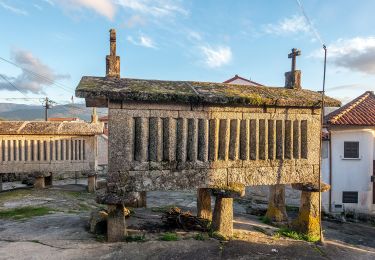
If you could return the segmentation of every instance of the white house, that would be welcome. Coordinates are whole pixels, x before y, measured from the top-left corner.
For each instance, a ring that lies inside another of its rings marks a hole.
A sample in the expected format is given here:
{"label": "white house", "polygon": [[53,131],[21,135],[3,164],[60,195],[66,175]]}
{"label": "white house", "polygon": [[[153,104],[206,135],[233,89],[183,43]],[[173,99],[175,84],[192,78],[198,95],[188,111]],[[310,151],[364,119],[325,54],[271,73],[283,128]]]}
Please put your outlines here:
{"label": "white house", "polygon": [[331,190],[323,195],[323,207],[325,211],[338,212],[345,210],[353,210],[357,212],[368,213],[375,213],[375,184],[373,179],[375,175],[375,96],[372,91],[368,91],[347,104],[326,116],[326,122],[327,132],[323,135],[322,168],[323,180],[331,185]]}

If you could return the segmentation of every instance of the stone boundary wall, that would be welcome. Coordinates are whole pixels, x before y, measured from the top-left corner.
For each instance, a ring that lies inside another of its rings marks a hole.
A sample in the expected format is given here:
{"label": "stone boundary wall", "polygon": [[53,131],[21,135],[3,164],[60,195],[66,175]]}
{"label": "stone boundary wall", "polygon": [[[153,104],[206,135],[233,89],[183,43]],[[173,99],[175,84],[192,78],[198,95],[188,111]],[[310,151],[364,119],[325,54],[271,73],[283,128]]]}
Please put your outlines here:
{"label": "stone boundary wall", "polygon": [[316,109],[277,108],[273,107],[221,107],[153,104],[109,102],[109,190],[115,192],[159,190],[176,190],[215,186],[224,186],[231,182],[244,184],[246,186],[314,182],[318,180],[319,166],[320,111]]}

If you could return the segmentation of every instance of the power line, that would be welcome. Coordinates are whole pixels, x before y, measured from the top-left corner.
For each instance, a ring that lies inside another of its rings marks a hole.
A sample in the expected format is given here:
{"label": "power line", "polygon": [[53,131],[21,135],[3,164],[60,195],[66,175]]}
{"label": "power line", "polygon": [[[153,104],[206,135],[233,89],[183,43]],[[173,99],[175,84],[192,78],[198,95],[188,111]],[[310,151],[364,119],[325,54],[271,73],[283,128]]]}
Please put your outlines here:
{"label": "power line", "polygon": [[296,0],[297,3],[299,7],[302,14],[306,20],[315,36],[320,42],[322,46],[324,45],[323,41],[320,35],[314,26],[306,13],[302,4],[300,0]]}
{"label": "power line", "polygon": [[23,70],[33,76],[44,80],[60,88],[70,93],[73,91],[73,92],[75,91],[66,86],[60,83],[58,83],[44,75],[37,73],[31,70],[25,68],[13,62],[2,57],[0,57],[0,61],[1,60],[17,67]]}
{"label": "power line", "polygon": [[0,74],[0,75],[8,84],[14,88],[23,95],[27,98],[27,96],[18,88],[10,81],[2,74]]}

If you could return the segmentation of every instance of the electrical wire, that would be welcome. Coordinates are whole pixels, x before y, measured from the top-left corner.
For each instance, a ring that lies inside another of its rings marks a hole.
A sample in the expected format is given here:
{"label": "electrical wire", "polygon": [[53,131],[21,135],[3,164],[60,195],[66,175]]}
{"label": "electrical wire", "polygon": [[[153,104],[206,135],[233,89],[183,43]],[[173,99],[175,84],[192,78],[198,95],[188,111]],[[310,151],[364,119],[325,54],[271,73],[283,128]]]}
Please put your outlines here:
{"label": "electrical wire", "polygon": [[316,38],[318,39],[322,46],[324,45],[323,41],[320,35],[314,26],[306,13],[302,4],[300,0],[296,0],[297,3],[299,7],[302,14],[309,25]]}
{"label": "electrical wire", "polygon": [[1,77],[11,86],[27,98],[27,96],[18,88],[10,81],[2,74],[0,74],[0,78]]}

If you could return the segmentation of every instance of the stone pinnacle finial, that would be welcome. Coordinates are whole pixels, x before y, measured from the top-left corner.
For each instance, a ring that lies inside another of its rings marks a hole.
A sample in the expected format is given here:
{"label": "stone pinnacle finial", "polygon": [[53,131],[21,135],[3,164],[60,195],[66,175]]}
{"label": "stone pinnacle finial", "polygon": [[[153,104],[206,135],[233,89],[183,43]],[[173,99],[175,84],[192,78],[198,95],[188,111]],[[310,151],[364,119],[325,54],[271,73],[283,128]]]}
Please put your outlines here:
{"label": "stone pinnacle finial", "polygon": [[106,55],[106,77],[111,77],[120,78],[120,57],[116,55],[116,33],[115,29],[110,29],[110,55]]}
{"label": "stone pinnacle finial", "polygon": [[98,123],[98,117],[96,109],[96,107],[93,107],[91,118],[91,123]]}

